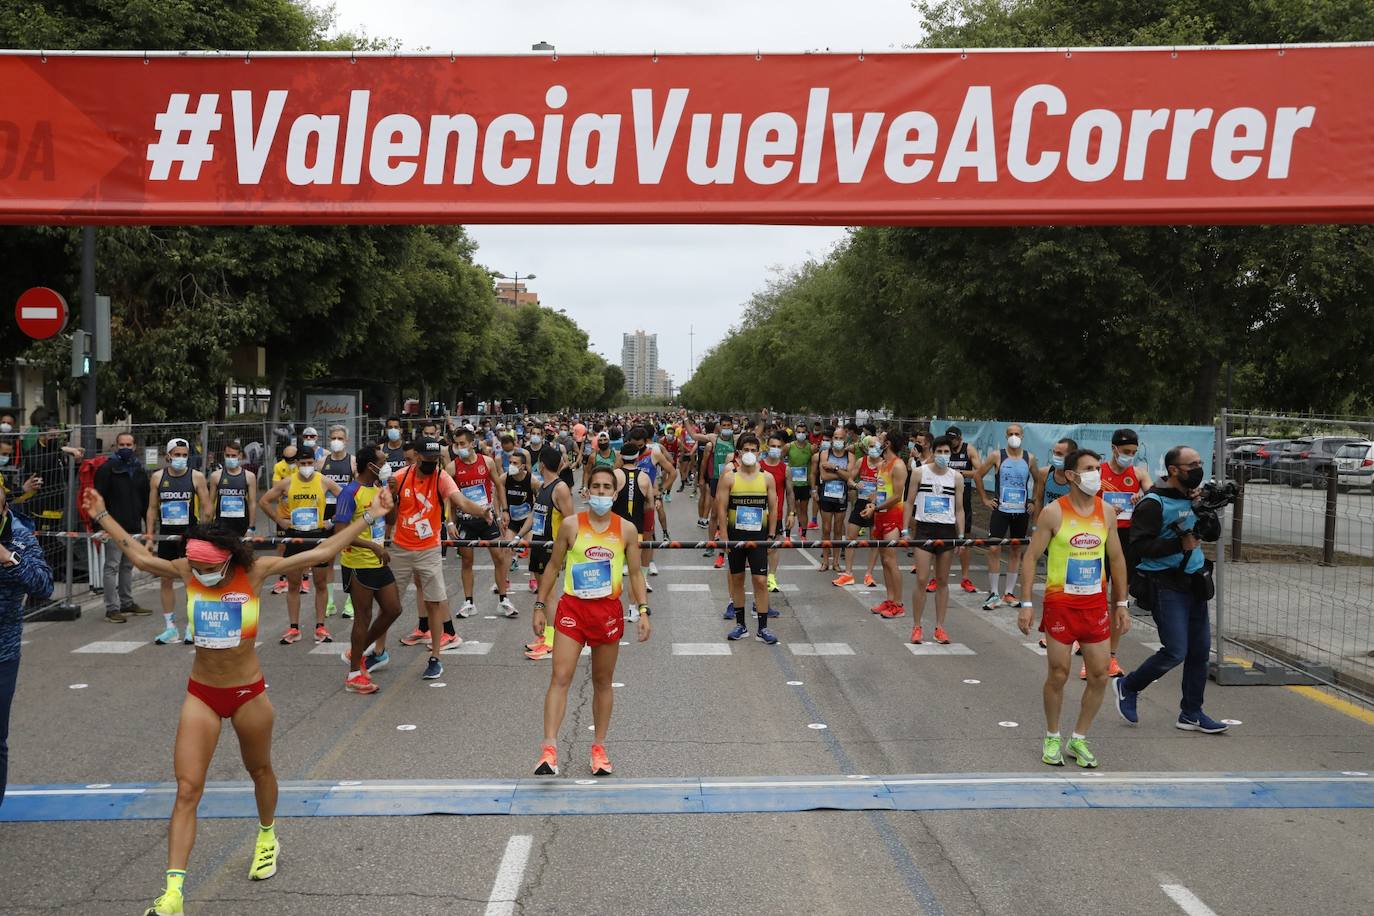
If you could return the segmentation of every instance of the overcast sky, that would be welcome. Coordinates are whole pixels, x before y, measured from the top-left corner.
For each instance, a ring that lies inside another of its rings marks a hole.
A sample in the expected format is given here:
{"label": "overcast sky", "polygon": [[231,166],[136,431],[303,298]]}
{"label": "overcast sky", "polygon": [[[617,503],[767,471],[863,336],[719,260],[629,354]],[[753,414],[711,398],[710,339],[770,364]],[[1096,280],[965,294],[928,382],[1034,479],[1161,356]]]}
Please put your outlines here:
{"label": "overcast sky", "polygon": [[[660,363],[679,385],[688,379],[692,348],[698,361],[737,319],[740,305],[765,284],[773,272],[824,254],[844,235],[841,228],[725,226],[472,226],[480,262],[503,273],[536,274],[529,285],[547,306],[564,309],[591,335],[592,349],[618,364],[622,333],[639,328],[659,334]],[[535,42],[547,41],[565,53],[600,51],[771,51],[892,49],[916,42],[919,21],[908,0],[481,0],[335,0],[340,29],[400,39],[405,49],[486,53],[528,51]]]}

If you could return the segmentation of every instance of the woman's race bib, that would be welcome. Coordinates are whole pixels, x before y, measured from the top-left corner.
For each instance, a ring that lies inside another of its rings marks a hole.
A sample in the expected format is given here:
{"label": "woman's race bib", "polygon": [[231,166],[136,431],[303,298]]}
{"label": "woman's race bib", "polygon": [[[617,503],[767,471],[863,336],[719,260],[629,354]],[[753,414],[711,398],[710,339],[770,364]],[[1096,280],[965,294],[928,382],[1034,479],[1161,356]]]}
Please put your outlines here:
{"label": "woman's race bib", "polygon": [[196,599],[192,608],[193,619],[194,644],[199,647],[214,649],[236,648],[241,642],[242,625],[241,621],[242,611],[242,603],[200,599]]}

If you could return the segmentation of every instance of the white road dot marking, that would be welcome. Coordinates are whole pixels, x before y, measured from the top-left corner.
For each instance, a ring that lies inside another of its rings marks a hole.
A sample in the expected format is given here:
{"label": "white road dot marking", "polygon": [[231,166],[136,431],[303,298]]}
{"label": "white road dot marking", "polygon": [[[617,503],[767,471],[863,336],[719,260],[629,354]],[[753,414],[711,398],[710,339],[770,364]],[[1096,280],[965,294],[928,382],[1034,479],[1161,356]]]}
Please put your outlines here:
{"label": "white road dot marking", "polygon": [[972,685],[977,685],[982,682],[978,679],[969,678],[967,679],[963,679],[962,683]]}
{"label": "white road dot marking", "polygon": [[589,731],[594,731],[595,726],[593,725],[589,725],[588,728]]}
{"label": "white road dot marking", "polygon": [[87,784],[84,788],[91,789],[101,789],[110,788],[112,784],[104,783]]}
{"label": "white road dot marking", "polygon": [[362,784],[362,780],[342,780],[337,783],[337,785],[342,786],[356,786]]}
{"label": "white road dot marking", "polygon": [[580,785],[595,785],[597,781],[592,779],[578,779],[580,780],[575,780],[575,784]]}
{"label": "white road dot marking", "polygon": [[1227,725],[1239,725],[1243,724],[1242,720],[1234,719],[1224,719],[1220,721]]}
{"label": "white road dot marking", "polygon": [[872,778],[868,775],[856,774],[845,775],[847,779],[856,780],[864,780]]}
{"label": "white road dot marking", "polygon": [[619,645],[623,647],[629,645],[629,641],[620,641]]}
{"label": "white road dot marking", "polygon": [[402,731],[412,731],[416,730],[417,726],[413,724],[404,724],[397,726],[397,730]]}
{"label": "white road dot marking", "polygon": [[484,619],[492,620],[497,619],[495,615],[484,615]]}
{"label": "white road dot marking", "polygon": [[802,686],[805,682],[797,680],[793,680],[785,682],[789,686]]}
{"label": "white road dot marking", "polygon": [[810,723],[807,727],[814,730],[824,730],[828,728],[827,724],[819,723]]}
{"label": "white road dot marking", "polygon": [[622,688],[626,685],[622,682],[613,682],[611,686],[614,688]]}
{"label": "white road dot marking", "polygon": [[1342,771],[1342,775],[1356,777],[1365,777],[1369,776],[1369,773],[1364,771]]}
{"label": "white road dot marking", "polygon": [[89,684],[82,683],[78,683],[69,685],[69,689],[78,690],[87,688]]}
{"label": "white road dot marking", "polygon": [[447,686],[446,682],[437,682],[427,685],[431,688],[442,688]]}
{"label": "white road dot marking", "polygon": [[1019,723],[1012,721],[999,721],[999,726],[1006,728],[1014,728],[1019,726]]}

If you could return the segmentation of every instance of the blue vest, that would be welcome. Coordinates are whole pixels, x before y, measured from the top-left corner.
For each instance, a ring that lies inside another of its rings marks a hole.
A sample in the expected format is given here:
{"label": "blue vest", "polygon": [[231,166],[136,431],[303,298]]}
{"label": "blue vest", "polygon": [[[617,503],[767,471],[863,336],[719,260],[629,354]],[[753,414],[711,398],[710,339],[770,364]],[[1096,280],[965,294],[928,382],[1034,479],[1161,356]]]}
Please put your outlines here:
{"label": "blue vest", "polygon": [[[1191,501],[1150,492],[1141,500],[1153,499],[1162,505],[1161,538],[1177,540],[1179,535],[1173,526],[1178,522],[1184,530],[1191,530],[1195,521]],[[1202,570],[1205,559],[1200,549],[1187,552],[1187,565],[1183,565],[1185,554],[1181,549],[1176,553],[1161,557],[1143,559],[1136,565],[1139,571],[1154,572],[1180,569],[1188,575]]]}

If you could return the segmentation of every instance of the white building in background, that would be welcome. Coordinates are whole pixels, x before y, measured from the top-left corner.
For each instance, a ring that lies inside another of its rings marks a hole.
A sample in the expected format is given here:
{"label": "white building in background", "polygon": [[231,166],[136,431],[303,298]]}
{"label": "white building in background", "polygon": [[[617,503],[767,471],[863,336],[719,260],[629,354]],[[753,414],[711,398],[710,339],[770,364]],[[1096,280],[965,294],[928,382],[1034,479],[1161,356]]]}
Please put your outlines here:
{"label": "white building in background", "polygon": [[622,334],[622,354],[621,367],[625,376],[627,394],[631,397],[643,397],[652,395],[658,369],[658,356],[657,335],[647,333],[642,330]]}

